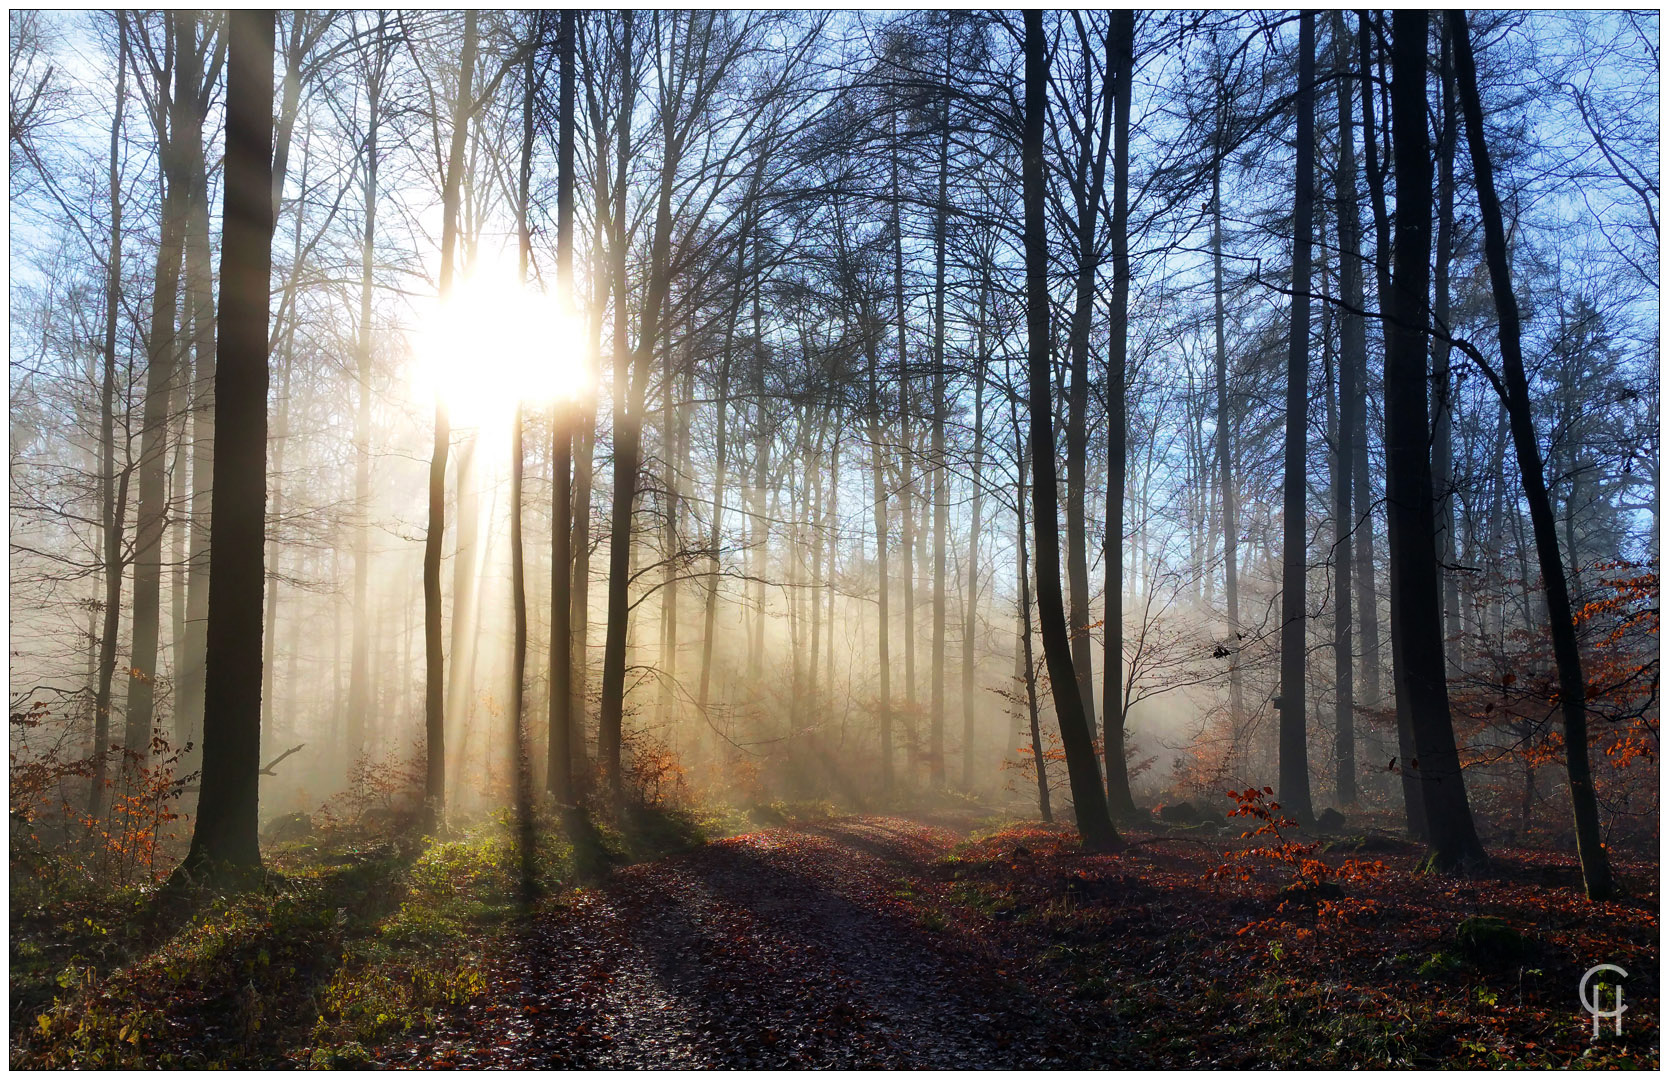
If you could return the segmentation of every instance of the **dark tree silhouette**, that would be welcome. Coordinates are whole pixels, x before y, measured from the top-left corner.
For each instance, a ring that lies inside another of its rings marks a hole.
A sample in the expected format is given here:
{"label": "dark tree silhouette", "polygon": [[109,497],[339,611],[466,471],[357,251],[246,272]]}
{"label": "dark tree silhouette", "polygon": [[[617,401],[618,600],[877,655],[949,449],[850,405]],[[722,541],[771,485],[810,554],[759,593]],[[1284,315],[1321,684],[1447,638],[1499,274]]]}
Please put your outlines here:
{"label": "dark tree silhouette", "polygon": [[1287,366],[1283,500],[1283,530],[1279,723],[1279,797],[1284,811],[1302,823],[1313,817],[1310,795],[1305,702],[1306,647],[1307,497],[1311,235],[1314,201],[1314,12],[1300,14],[1298,82],[1296,101],[1296,171],[1294,181],[1291,314]]}
{"label": "dark tree silhouette", "polygon": [[1504,397],[1523,489],[1529,507],[1559,683],[1567,769],[1579,856],[1588,897],[1595,900],[1610,898],[1615,888],[1601,835],[1589,757],[1585,683],[1561,552],[1534,426],[1522,353],[1519,309],[1512,285],[1501,205],[1496,192],[1477,80],[1473,50],[1464,10],[1454,10],[1448,15],[1458,83],[1485,236],[1485,251],[1498,318]]}
{"label": "dark tree silhouette", "polygon": [[1040,10],[1025,11],[1025,91],[1022,139],[1028,366],[1038,613],[1063,747],[1066,753],[1078,827],[1085,844],[1093,848],[1115,847],[1122,843],[1110,820],[1087,717],[1074,672],[1061,585],[1056,453],[1052,419],[1049,352],[1050,316],[1047,289],[1047,246],[1043,197],[1043,143],[1049,63]]}
{"label": "dark tree silhouette", "polygon": [[183,866],[194,872],[219,867],[259,867],[258,824],[265,523],[271,250],[273,227],[272,181],[274,12],[237,10],[230,14],[226,104],[226,145],[215,425],[218,434],[213,460],[207,649],[205,667],[202,785],[191,848]]}
{"label": "dark tree silhouette", "polygon": [[1426,401],[1426,326],[1430,268],[1433,177],[1426,118],[1426,41],[1429,22],[1426,12],[1398,10],[1393,17],[1392,135],[1397,201],[1391,289],[1383,298],[1386,344],[1384,373],[1387,513],[1390,548],[1393,665],[1397,675],[1397,708],[1413,733],[1420,789],[1430,841],[1437,864],[1447,869],[1481,864],[1485,857],[1472,818],[1455,742],[1445,670]]}

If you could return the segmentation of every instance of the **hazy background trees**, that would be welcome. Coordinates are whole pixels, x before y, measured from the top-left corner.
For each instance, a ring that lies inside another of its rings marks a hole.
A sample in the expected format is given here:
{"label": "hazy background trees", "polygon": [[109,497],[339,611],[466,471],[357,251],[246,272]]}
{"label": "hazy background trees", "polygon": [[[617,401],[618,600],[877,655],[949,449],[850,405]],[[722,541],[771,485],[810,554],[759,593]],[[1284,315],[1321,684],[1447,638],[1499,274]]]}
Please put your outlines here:
{"label": "hazy background trees", "polygon": [[[1360,807],[1428,831],[1418,781],[1433,767],[1397,677],[1399,603],[1392,596],[1390,423],[1426,448],[1441,682],[1473,810],[1490,830],[1565,827],[1569,807],[1546,690],[1556,679],[1538,530],[1515,468],[1513,417],[1483,369],[1504,351],[1450,22],[1265,13],[1067,14],[594,12],[572,17],[389,11],[278,16],[262,763],[302,745],[260,780],[264,819],[425,762],[434,805],[464,815],[507,803],[515,779],[518,699],[538,790],[615,799],[650,786],[736,798],[827,797],[860,804],[952,787],[1031,807],[1040,793],[1004,764],[1049,778],[1060,732],[1037,624],[1054,637],[1031,529],[1059,533],[1066,641],[1100,790],[1116,813],[1274,779],[1284,758],[1322,807]],[[148,770],[153,737],[201,746],[224,145],[226,19],[209,13],[12,12],[10,24],[12,714],[47,716],[14,728],[14,752],[104,764],[108,743]],[[1619,581],[1656,580],[1658,497],[1656,18],[1641,14],[1484,12],[1469,19],[1472,52],[1549,511],[1585,663],[1611,656]],[[486,324],[436,350],[431,311],[457,281],[558,286],[559,148],[571,124],[573,321],[518,342]],[[1657,810],[1608,763],[1614,747],[1656,743],[1655,644],[1633,636],[1634,675],[1590,689],[1597,815],[1613,831]],[[507,349],[579,362],[591,388],[561,411],[495,400]],[[515,695],[510,432],[520,430],[525,676]],[[1430,222],[1429,279],[1398,309],[1393,241],[1415,213]],[[1038,206],[1023,207],[1026,120],[1042,124]],[[1417,153],[1395,131],[1398,78],[1428,130]],[[115,767],[76,781],[75,803],[99,817]],[[1028,457],[1027,395],[1034,421],[1050,420],[1055,458]],[[1430,165],[1429,211],[1397,163],[1400,150]],[[1030,96],[1027,34],[1046,65],[1045,97]],[[552,695],[570,702],[566,747],[549,732]],[[567,650],[552,649],[553,603],[568,611]],[[1041,249],[1025,246],[1026,210],[1040,211]]]}

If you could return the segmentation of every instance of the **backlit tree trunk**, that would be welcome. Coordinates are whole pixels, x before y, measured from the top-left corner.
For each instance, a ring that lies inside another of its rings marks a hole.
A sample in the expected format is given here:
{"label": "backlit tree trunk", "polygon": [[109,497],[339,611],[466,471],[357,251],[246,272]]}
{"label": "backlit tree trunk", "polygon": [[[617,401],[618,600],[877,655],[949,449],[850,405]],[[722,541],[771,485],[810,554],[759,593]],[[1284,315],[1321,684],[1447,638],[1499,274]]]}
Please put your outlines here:
{"label": "backlit tree trunk", "polygon": [[1295,195],[1294,201],[1291,315],[1287,370],[1283,504],[1283,534],[1279,724],[1279,796],[1284,812],[1303,823],[1313,818],[1309,787],[1305,701],[1306,646],[1307,500],[1308,399],[1311,261],[1314,175],[1314,13],[1306,11],[1300,14]]}
{"label": "backlit tree trunk", "polygon": [[[438,829],[444,825],[446,804],[445,687],[445,658],[443,653],[440,572],[445,516],[445,472],[450,443],[450,425],[446,401],[437,394],[435,409],[434,434],[428,486],[428,516],[424,555],[425,666],[426,674],[425,719],[426,749],[425,815],[427,828]],[[453,121],[443,193],[443,212],[439,290],[443,299],[450,294],[455,271],[460,193],[471,101],[471,83],[477,48],[477,11],[465,12],[458,90],[453,105]]]}
{"label": "backlit tree trunk", "polygon": [[1456,10],[1448,15],[1462,106],[1465,113],[1469,149],[1485,234],[1485,251],[1498,318],[1506,404],[1522,485],[1529,506],[1559,679],[1567,772],[1585,888],[1590,899],[1606,899],[1615,891],[1608,858],[1599,830],[1598,812],[1589,760],[1585,683],[1553,514],[1545,483],[1522,356],[1520,317],[1510,275],[1502,211],[1495,187],[1476,76],[1473,50],[1464,13]]}
{"label": "backlit tree trunk", "polygon": [[1027,278],[1028,379],[1039,617],[1059,725],[1067,758],[1078,828],[1086,847],[1101,849],[1122,844],[1110,820],[1085,708],[1073,666],[1061,588],[1057,480],[1051,399],[1043,143],[1047,107],[1048,59],[1040,10],[1025,11],[1025,92],[1022,143],[1025,259]]}
{"label": "backlit tree trunk", "polygon": [[268,337],[273,220],[272,175],[274,12],[238,10],[230,14],[222,257],[215,429],[219,434],[214,457],[202,781],[197,818],[185,869],[202,870],[214,866],[257,867],[260,748],[261,652],[266,490]]}
{"label": "backlit tree trunk", "polygon": [[1427,133],[1425,80],[1428,19],[1426,12],[1398,10],[1394,13],[1392,101],[1392,123],[1397,207],[1391,288],[1383,298],[1386,341],[1385,384],[1387,517],[1390,542],[1393,655],[1398,684],[1397,707],[1413,732],[1429,839],[1438,865],[1449,869],[1483,863],[1484,853],[1474,827],[1454,738],[1443,653],[1427,419],[1425,330],[1431,247],[1432,169]]}

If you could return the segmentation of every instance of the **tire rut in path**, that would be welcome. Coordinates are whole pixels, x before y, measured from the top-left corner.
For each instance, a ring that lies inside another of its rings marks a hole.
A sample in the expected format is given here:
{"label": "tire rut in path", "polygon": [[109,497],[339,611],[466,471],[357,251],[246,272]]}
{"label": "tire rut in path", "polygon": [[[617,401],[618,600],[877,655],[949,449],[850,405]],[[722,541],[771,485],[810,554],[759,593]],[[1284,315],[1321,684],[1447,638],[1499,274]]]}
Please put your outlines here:
{"label": "tire rut in path", "polygon": [[955,927],[929,929],[917,923],[898,893],[935,889],[929,864],[957,840],[955,833],[895,818],[848,818],[733,837],[676,857],[617,869],[596,889],[577,890],[524,925],[489,962],[489,994],[389,1059],[390,1063],[571,1067],[1017,1067],[1060,1063],[1049,1048],[1055,1016],[1011,980],[997,977],[996,958]]}

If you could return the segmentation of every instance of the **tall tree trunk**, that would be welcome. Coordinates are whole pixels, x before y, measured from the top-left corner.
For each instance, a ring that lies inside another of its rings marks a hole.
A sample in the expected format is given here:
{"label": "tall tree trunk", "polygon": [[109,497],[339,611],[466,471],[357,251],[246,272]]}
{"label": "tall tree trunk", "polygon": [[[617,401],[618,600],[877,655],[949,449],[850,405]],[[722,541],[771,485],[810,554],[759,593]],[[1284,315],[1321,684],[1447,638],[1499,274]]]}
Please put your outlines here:
{"label": "tall tree trunk", "polygon": [[1529,508],[1547,605],[1548,619],[1559,679],[1568,778],[1585,888],[1590,899],[1606,899],[1614,893],[1614,883],[1599,829],[1598,814],[1589,759],[1584,677],[1553,516],[1534,429],[1526,374],[1523,366],[1519,310],[1511,284],[1503,220],[1485,134],[1471,41],[1464,13],[1456,10],[1448,14],[1460,93],[1465,114],[1469,149],[1485,233],[1485,251],[1498,318],[1506,405],[1523,488]]}
{"label": "tall tree trunk", "polygon": [[[916,720],[915,637],[915,524],[913,504],[913,453],[910,417],[910,375],[907,357],[907,310],[905,304],[902,223],[902,198],[899,175],[897,118],[895,113],[892,118],[890,167],[894,270],[893,285],[897,343],[896,353],[897,377],[900,399],[899,421],[900,427],[900,550],[902,557],[903,612],[904,616],[905,690],[909,731],[914,733]],[[912,737],[906,760],[913,766],[919,749]]]}
{"label": "tall tree trunk", "polygon": [[946,702],[945,670],[946,600],[946,546],[948,519],[948,478],[945,462],[946,376],[945,321],[950,110],[949,85],[952,27],[947,23],[945,47],[945,84],[940,105],[938,183],[934,225],[935,280],[933,402],[930,455],[933,478],[933,643],[929,761],[930,783],[937,790],[945,786],[944,734]]}
{"label": "tall tree trunk", "polygon": [[752,515],[749,549],[754,581],[754,616],[750,649],[749,683],[757,687],[762,679],[765,646],[766,594],[765,582],[769,574],[770,527],[766,506],[771,440],[770,424],[767,417],[765,372],[766,355],[762,337],[763,312],[761,295],[763,274],[763,237],[756,234],[752,236],[754,255],[754,274],[751,281],[752,325],[751,368],[755,399],[753,430],[754,454],[754,481],[749,499]]}
{"label": "tall tree trunk", "polygon": [[887,508],[888,498],[878,385],[880,364],[872,328],[866,319],[864,334],[868,363],[868,436],[870,442],[878,592],[877,653],[879,685],[878,701],[882,789],[884,794],[891,794],[894,784],[893,745],[893,727],[889,630],[889,607],[890,579],[888,563],[889,534]]}
{"label": "tall tree trunk", "polygon": [[671,133],[672,116],[663,112],[663,145],[665,150],[659,176],[657,206],[645,297],[641,310],[638,346],[630,359],[630,370],[618,370],[615,421],[615,491],[611,507],[610,568],[599,740],[611,802],[618,808],[622,798],[621,748],[625,674],[634,507],[641,463],[641,441],[648,367],[661,334],[661,319],[668,286],[672,223],[672,192],[680,162]]}
{"label": "tall tree trunk", "polygon": [[1126,380],[1130,270],[1129,245],[1129,117],[1132,93],[1134,14],[1130,9],[1112,12],[1108,46],[1107,79],[1114,83],[1111,104],[1114,171],[1111,230],[1113,266],[1113,292],[1110,300],[1107,403],[1108,411],[1108,472],[1104,545],[1104,582],[1103,741],[1109,810],[1116,816],[1135,812],[1125,755],[1125,720],[1127,712],[1123,693],[1124,553],[1123,549],[1127,443]]}
{"label": "tall tree trunk", "polygon": [[[1355,760],[1352,615],[1353,591],[1353,548],[1363,546],[1357,532],[1372,531],[1366,517],[1367,505],[1355,506],[1352,496],[1354,458],[1358,443],[1365,445],[1363,399],[1358,379],[1366,364],[1365,322],[1362,316],[1363,291],[1350,80],[1340,79],[1336,84],[1338,115],[1338,156],[1334,173],[1335,217],[1339,249],[1339,286],[1345,307],[1339,312],[1338,432],[1335,438],[1333,484],[1335,514],[1334,549],[1336,602],[1334,623],[1335,683],[1336,798],[1341,806],[1353,805],[1357,799]],[[1351,51],[1343,13],[1337,10],[1331,17],[1339,70],[1348,69]]]}
{"label": "tall tree trunk", "polygon": [[193,872],[219,865],[258,868],[258,800],[260,761],[261,644],[266,494],[268,339],[273,211],[270,195],[272,178],[274,12],[239,11],[230,13],[226,111],[225,195],[215,410],[218,436],[213,463],[210,564],[202,784],[191,848],[182,867]]}
{"label": "tall tree trunk", "polygon": [[[187,217],[183,256],[184,278],[191,328],[189,344],[193,358],[190,416],[192,428],[190,506],[189,514],[190,538],[184,569],[185,599],[183,633],[179,640],[174,719],[175,746],[196,745],[202,727],[208,596],[208,532],[214,438],[215,336],[213,275],[210,260],[208,172],[204,144],[203,88],[198,86],[190,101],[186,136],[189,177]],[[196,766],[196,752],[181,758],[187,771]],[[204,38],[214,32],[205,19]]]}
{"label": "tall tree trunk", "polygon": [[976,647],[980,586],[980,538],[982,529],[983,461],[985,450],[985,384],[989,361],[987,327],[990,293],[989,265],[982,264],[976,328],[976,354],[974,378],[974,437],[972,457],[971,516],[967,556],[968,578],[964,619],[962,670],[962,692],[963,722],[961,788],[971,790],[973,783],[976,701],[975,676],[977,652]]}
{"label": "tall tree trunk", "polygon": [[103,626],[99,641],[97,685],[94,708],[93,770],[88,801],[90,819],[102,820],[107,779],[107,756],[117,640],[120,628],[120,605],[125,563],[121,552],[131,467],[124,468],[118,478],[115,463],[115,405],[117,321],[121,298],[122,204],[119,174],[129,49],[127,12],[118,11],[118,79],[111,132],[108,177],[111,222],[107,261],[100,400],[101,490],[103,537]]}
{"label": "tall tree trunk", "polygon": [[1107,40],[1108,56],[1101,89],[1099,139],[1088,177],[1083,173],[1090,130],[1087,119],[1095,108],[1091,75],[1085,71],[1085,123],[1080,137],[1077,172],[1071,177],[1075,207],[1078,263],[1075,286],[1075,308],[1069,331],[1069,381],[1065,430],[1067,482],[1066,530],[1067,536],[1068,617],[1073,663],[1087,717],[1095,717],[1092,647],[1089,631],[1088,537],[1086,514],[1090,324],[1094,316],[1096,276],[1099,270],[1099,252],[1096,239],[1113,118],[1114,42],[1118,29],[1111,26]]}
{"label": "tall tree trunk", "polygon": [[1043,136],[1047,109],[1048,64],[1041,10],[1025,11],[1025,96],[1022,145],[1025,261],[1027,274],[1028,382],[1031,431],[1038,604],[1046,658],[1070,777],[1079,832],[1086,846],[1099,849],[1122,844],[1109,816],[1089,725],[1072,660],[1061,587],[1057,479],[1051,402],[1049,305],[1047,289],[1047,243],[1044,198]]}
{"label": "tall tree trunk", "polygon": [[[525,452],[523,403],[517,400],[512,417],[509,507],[513,636],[509,721],[511,772],[517,818],[517,844],[524,895],[531,895],[534,872],[534,833],[532,811],[532,763],[524,713],[528,638],[523,512]],[[522,137],[517,186],[518,286],[527,289],[531,258],[531,180],[535,134],[534,103],[538,92],[538,53],[543,33],[543,13],[529,14],[529,35],[523,58]]]}
{"label": "tall tree trunk", "polygon": [[153,118],[164,187],[149,333],[146,338],[148,363],[140,440],[138,505],[133,559],[134,573],[130,653],[123,746],[131,761],[147,759],[154,721],[159,635],[163,535],[168,520],[165,455],[171,408],[180,365],[176,325],[187,201],[188,171],[180,141],[173,136],[185,128],[182,67],[189,66],[190,48],[179,43],[191,37],[183,12],[164,16],[175,41],[175,89],[167,107],[159,103]]}
{"label": "tall tree trunk", "polygon": [[[1225,328],[1221,181],[1226,100],[1220,100],[1216,135],[1218,142],[1213,154],[1212,189],[1213,230],[1212,235],[1216,408],[1215,438],[1221,503],[1224,563],[1224,593],[1229,635],[1230,726],[1236,729],[1244,713],[1238,578],[1238,555],[1239,526],[1236,519],[1238,494],[1234,478],[1229,407],[1228,368]],[[1226,91],[1219,96],[1226,99]]]}
{"label": "tall tree trunk", "polygon": [[[1357,597],[1359,602],[1362,655],[1361,664],[1365,704],[1372,706],[1380,704],[1380,658],[1377,597],[1373,568],[1371,512],[1372,499],[1365,418],[1366,370],[1363,366],[1363,423],[1353,465],[1354,496],[1360,508],[1357,555]],[[1373,31],[1370,13],[1359,13],[1359,63],[1363,89],[1363,127],[1364,163],[1376,237],[1374,264],[1379,305],[1383,313],[1390,301],[1391,232],[1384,191],[1384,173],[1379,164],[1379,142],[1374,130],[1376,112],[1373,71]],[[1398,756],[1409,834],[1424,840],[1428,831],[1415,762],[1418,755],[1407,712],[1397,706]],[[1387,533],[1389,539],[1389,492],[1387,496]]]}
{"label": "tall tree trunk", "polygon": [[1017,521],[1016,544],[1018,569],[1019,609],[1019,657],[1026,696],[1028,725],[1037,784],[1040,814],[1044,822],[1052,823],[1053,819],[1044,748],[1042,740],[1036,679],[1036,667],[1032,644],[1031,596],[1029,579],[1030,563],[1027,550],[1026,499],[1026,477],[1029,461],[1020,430],[1016,403],[1011,399],[1010,416],[1016,442],[1017,481],[1016,504]]}
{"label": "tall tree trunk", "polygon": [[1314,184],[1314,12],[1300,14],[1295,194],[1294,199],[1291,317],[1287,371],[1283,504],[1282,615],[1279,716],[1279,796],[1284,812],[1305,823],[1313,817],[1309,786],[1305,700],[1306,650],[1307,490],[1308,398],[1312,219]]}
{"label": "tall tree trunk", "polygon": [[[559,401],[552,404],[551,454],[553,467],[551,547],[551,623],[548,664],[547,790],[561,807],[574,803],[572,607],[572,465],[575,410],[571,403]],[[574,169],[575,141],[575,12],[565,8],[558,17],[559,86],[558,136],[557,300],[566,314],[573,315]]]}
{"label": "tall tree trunk", "polygon": [[1456,565],[1456,527],[1453,454],[1451,346],[1447,336],[1450,331],[1450,278],[1454,244],[1454,170],[1457,124],[1450,35],[1440,26],[1440,58],[1441,108],[1437,155],[1437,233],[1434,269],[1432,316],[1439,333],[1430,342],[1432,439],[1431,454],[1434,487],[1437,500],[1435,510],[1444,621],[1445,652],[1451,666],[1458,671],[1461,645],[1459,592]]}
{"label": "tall tree trunk", "polygon": [[[283,321],[279,354],[278,387],[273,426],[271,516],[274,521],[283,521],[285,503],[284,460],[290,437],[291,384],[297,319],[291,303],[282,303],[279,310],[291,312]],[[263,643],[263,672],[275,673],[263,698],[262,731],[277,731],[277,689],[281,684],[288,690],[295,684],[287,677],[281,682],[276,677],[274,656],[277,640],[277,616],[279,608],[279,567],[280,545],[273,543],[266,583]],[[286,286],[290,301],[299,285],[299,277],[304,255],[303,240],[305,202],[297,205],[293,228],[291,269]],[[345,770],[357,759],[344,753],[338,756]],[[306,187],[307,159],[303,157],[302,188]]]}
{"label": "tall tree trunk", "polygon": [[728,477],[728,423],[732,356],[746,270],[747,233],[752,200],[743,210],[741,230],[736,244],[736,271],[735,294],[727,309],[725,335],[721,354],[715,424],[715,479],[709,531],[709,576],[703,616],[702,664],[698,693],[698,709],[706,718],[709,705],[719,583],[721,531],[724,509],[723,503]]}
{"label": "tall tree trunk", "polygon": [[1383,300],[1386,339],[1385,388],[1388,534],[1391,548],[1392,643],[1399,716],[1406,716],[1413,733],[1429,838],[1438,865],[1449,869],[1482,862],[1485,856],[1473,823],[1453,733],[1442,644],[1427,421],[1425,329],[1431,247],[1432,169],[1426,125],[1426,48],[1428,16],[1423,10],[1394,12],[1392,122],[1397,204],[1392,283]]}
{"label": "tall tree trunk", "polygon": [[[425,806],[426,827],[436,831],[444,826],[446,802],[445,713],[445,658],[443,653],[440,573],[445,515],[445,473],[450,444],[450,425],[447,403],[437,394],[428,488],[428,516],[423,568],[424,586],[426,696],[425,717],[426,751]],[[467,122],[472,106],[470,90],[477,49],[477,11],[465,11],[458,91],[453,104],[453,121],[443,193],[443,212],[439,292],[443,299],[450,294],[455,270],[460,194],[467,136]]]}
{"label": "tall tree trunk", "polygon": [[375,227],[379,160],[378,145],[385,57],[381,44],[386,30],[386,13],[378,12],[378,61],[369,69],[366,79],[367,110],[363,185],[364,219],[361,237],[361,267],[357,369],[358,397],[355,432],[355,474],[354,505],[361,519],[355,540],[354,604],[345,751],[348,760],[356,759],[363,753],[366,718],[370,711],[369,672],[370,624],[368,606],[370,567],[370,490],[371,454],[372,312]]}

